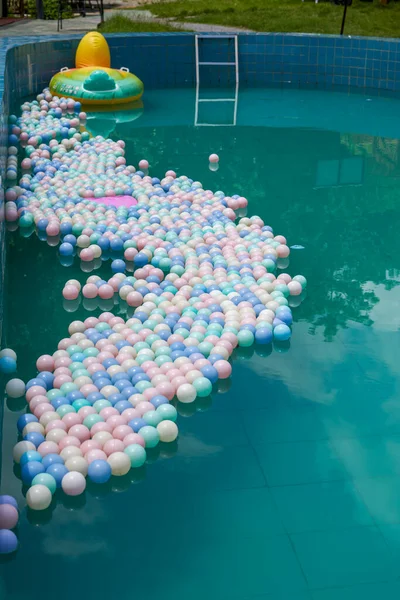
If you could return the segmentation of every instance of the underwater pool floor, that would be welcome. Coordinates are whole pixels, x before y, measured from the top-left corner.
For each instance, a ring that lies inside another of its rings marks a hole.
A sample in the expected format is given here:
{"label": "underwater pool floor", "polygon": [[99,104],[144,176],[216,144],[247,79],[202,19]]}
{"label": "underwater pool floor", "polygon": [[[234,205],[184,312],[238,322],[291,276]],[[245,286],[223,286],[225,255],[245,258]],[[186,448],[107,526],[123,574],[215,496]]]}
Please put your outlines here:
{"label": "underwater pool floor", "polygon": [[[400,132],[393,117],[400,107],[399,100],[353,95],[259,89],[239,93],[237,127],[193,127],[195,93],[191,90],[147,92],[141,115],[133,122],[116,125],[110,134],[127,142],[127,162],[135,164],[145,156],[155,176],[171,168],[202,182],[206,188],[245,195],[249,201],[248,214],[259,216],[301,250],[292,250],[288,272],[306,275],[309,295],[295,311],[291,346],[257,351],[252,348],[235,351],[231,383],[220,381],[219,393],[209,400],[178,406],[180,434],[177,443],[150,454],[146,466],[112,482],[105,491],[89,485],[84,496],[74,499],[60,495],[52,512],[33,514],[22,509],[18,532],[20,547],[17,554],[1,561],[0,598],[59,598],[180,599],[243,600],[263,598],[277,600],[344,600],[397,599],[400,592],[400,371],[399,354],[400,210]],[[30,379],[36,358],[54,348],[72,320],[89,316],[82,303],[73,314],[65,311],[60,293],[67,278],[87,279],[77,266],[62,268],[55,250],[32,236],[28,239],[15,232],[8,233],[7,328],[6,341],[18,353],[21,378]],[[10,452],[16,440],[16,421],[25,406],[12,399],[5,404],[1,487],[25,505],[19,480],[14,475]],[[213,151],[220,155],[219,171],[210,172],[207,157]]]}

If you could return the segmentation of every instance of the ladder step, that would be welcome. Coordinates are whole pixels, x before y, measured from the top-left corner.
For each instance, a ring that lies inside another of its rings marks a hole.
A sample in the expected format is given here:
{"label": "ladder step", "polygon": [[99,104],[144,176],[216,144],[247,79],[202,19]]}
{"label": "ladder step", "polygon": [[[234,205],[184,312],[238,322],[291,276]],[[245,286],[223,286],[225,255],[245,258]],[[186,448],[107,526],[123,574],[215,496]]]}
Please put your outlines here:
{"label": "ladder step", "polygon": [[218,66],[236,66],[236,62],[198,62],[199,65],[205,65],[209,66],[213,65]]}
{"label": "ladder step", "polygon": [[233,127],[236,125],[233,123],[224,124],[212,123],[195,123],[195,126],[199,126],[216,127]]}
{"label": "ladder step", "polygon": [[237,36],[237,34],[227,35],[229,34],[219,35],[203,35],[199,34],[195,36],[199,39],[209,39],[207,38],[214,39],[235,39]]}
{"label": "ladder step", "polygon": [[237,100],[234,98],[220,98],[216,99],[198,99],[198,102],[234,102]]}

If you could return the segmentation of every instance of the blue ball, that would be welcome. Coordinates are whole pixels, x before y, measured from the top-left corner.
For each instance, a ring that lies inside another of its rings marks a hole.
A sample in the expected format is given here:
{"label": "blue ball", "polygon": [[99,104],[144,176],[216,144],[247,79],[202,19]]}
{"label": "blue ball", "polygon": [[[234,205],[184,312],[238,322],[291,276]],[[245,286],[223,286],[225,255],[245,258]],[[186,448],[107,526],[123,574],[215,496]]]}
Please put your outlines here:
{"label": "blue ball", "polygon": [[124,260],[120,259],[115,259],[117,260],[113,260],[111,264],[111,269],[113,272],[114,273],[124,273],[126,269],[126,265]]}
{"label": "blue ball", "polygon": [[121,400],[114,404],[114,408],[115,408],[122,414],[123,411],[127,409],[132,408],[132,404],[126,400]]}
{"label": "blue ball", "polygon": [[1,495],[0,498],[0,505],[7,504],[9,504],[13,506],[18,510],[18,506],[17,502],[14,497],[7,495]]}
{"label": "blue ball", "polygon": [[287,341],[291,336],[291,329],[285,324],[279,324],[274,328],[273,332],[274,338],[278,341]]}
{"label": "blue ball", "polygon": [[55,376],[54,376],[51,372],[43,371],[38,374],[37,379],[43,380],[44,381],[44,385],[47,389],[51,389],[52,387]]}
{"label": "blue ball", "polygon": [[56,464],[52,464],[46,469],[46,473],[47,473],[53,476],[56,481],[57,487],[61,487],[61,483],[64,476],[68,473],[68,469],[64,465],[59,463],[54,463]]}
{"label": "blue ball", "polygon": [[7,356],[3,356],[5,357],[0,358],[0,372],[6,374],[14,373],[17,369],[17,365],[16,360],[12,359],[14,358]]}
{"label": "blue ball", "polygon": [[61,256],[72,256],[74,251],[74,249],[73,245],[67,242],[63,242],[60,246],[59,248],[59,252]]}
{"label": "blue ball", "polygon": [[63,458],[59,455],[54,453],[51,453],[44,456],[42,461],[44,466],[46,470],[52,465],[57,464],[64,464],[64,462]]}
{"label": "blue ball", "polygon": [[127,424],[133,429],[133,430],[136,434],[142,427],[144,427],[148,425],[146,421],[144,419],[140,418],[137,418],[132,420]]}
{"label": "blue ball", "polygon": [[38,448],[40,444],[44,442],[45,438],[41,433],[37,432],[29,432],[25,437],[24,435],[24,440],[33,443],[36,448]]}
{"label": "blue ball", "polygon": [[14,532],[9,530],[3,529],[0,532],[0,554],[8,554],[13,552],[17,550],[18,544],[18,540]]}
{"label": "blue ball", "polygon": [[258,329],[256,329],[255,336],[255,340],[258,344],[262,344],[263,345],[268,344],[272,342],[273,336],[272,330],[266,327],[262,327]]}
{"label": "blue ball", "polygon": [[107,461],[99,459],[100,460],[95,460],[90,463],[88,467],[88,476],[92,482],[99,484],[105,483],[110,479],[111,475],[111,468]]}
{"label": "blue ball", "polygon": [[44,385],[43,380],[38,377],[30,380],[26,383],[26,390],[27,390],[34,386],[40,386],[44,387]]}
{"label": "blue ball", "polygon": [[24,414],[19,417],[17,423],[17,427],[19,432],[22,432],[24,428],[28,423],[37,422],[38,422],[38,419],[33,414],[29,413],[25,414]]}
{"label": "blue ball", "polygon": [[217,382],[218,378],[218,373],[216,369],[212,365],[208,365],[200,369],[204,377],[208,379],[213,384]]}
{"label": "blue ball", "polygon": [[26,463],[21,470],[21,474],[22,480],[25,485],[30,485],[34,477],[39,474],[45,472],[45,468],[42,462],[36,461],[32,461]]}
{"label": "blue ball", "polygon": [[43,459],[39,452],[33,450],[25,452],[21,457],[20,462],[21,467],[30,462],[34,461],[38,462],[42,462]]}
{"label": "blue ball", "polygon": [[156,395],[150,400],[151,404],[153,404],[154,407],[157,408],[163,404],[168,404],[169,402],[167,398],[165,396],[161,395]]}

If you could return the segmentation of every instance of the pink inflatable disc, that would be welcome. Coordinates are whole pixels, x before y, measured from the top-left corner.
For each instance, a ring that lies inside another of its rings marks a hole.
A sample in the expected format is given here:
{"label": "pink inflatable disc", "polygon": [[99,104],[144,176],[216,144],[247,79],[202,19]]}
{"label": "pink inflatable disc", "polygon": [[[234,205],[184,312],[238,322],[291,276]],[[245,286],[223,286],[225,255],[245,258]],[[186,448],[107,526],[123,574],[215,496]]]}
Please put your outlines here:
{"label": "pink inflatable disc", "polygon": [[137,204],[137,200],[131,196],[125,195],[120,196],[113,196],[96,198],[92,197],[87,199],[97,203],[101,203],[118,207],[124,206],[129,207]]}

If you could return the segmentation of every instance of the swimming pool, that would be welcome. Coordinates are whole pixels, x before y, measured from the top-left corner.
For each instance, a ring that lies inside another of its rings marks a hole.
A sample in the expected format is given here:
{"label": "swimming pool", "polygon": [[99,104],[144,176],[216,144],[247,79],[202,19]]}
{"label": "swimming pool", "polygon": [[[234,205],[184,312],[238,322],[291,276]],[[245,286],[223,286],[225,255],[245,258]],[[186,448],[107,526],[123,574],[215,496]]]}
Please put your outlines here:
{"label": "swimming pool", "polygon": [[[177,443],[150,454],[146,466],[112,482],[104,491],[89,485],[84,496],[72,499],[58,493],[52,510],[38,514],[22,510],[18,533],[21,545],[17,555],[2,559],[2,597],[95,597],[197,599],[207,594],[212,599],[282,598],[316,600],[397,597],[399,591],[397,558],[400,549],[398,495],[400,416],[398,408],[398,253],[399,135],[393,124],[398,107],[397,99],[326,92],[262,89],[239,92],[237,127],[193,127],[195,96],[194,90],[150,91],[145,95],[143,113],[129,125],[117,125],[112,137],[126,139],[128,163],[146,155],[155,175],[172,168],[203,182],[205,188],[243,194],[249,199],[249,214],[257,214],[298,248],[291,251],[289,273],[303,273],[309,281],[308,297],[295,311],[291,345],[234,351],[232,382],[220,381],[220,391],[208,399],[178,407],[180,434]],[[67,278],[87,279],[78,266],[62,269],[55,250],[34,236],[24,239],[17,231],[8,233],[6,338],[18,353],[22,379],[30,379],[36,357],[55,348],[71,321],[89,316],[82,304],[72,314],[63,308],[61,290]],[[8,401],[4,413],[2,485],[25,505],[9,456],[16,437],[15,422],[23,406]],[[219,171],[209,171],[207,157],[212,150],[221,156]],[[229,120],[228,112],[213,111],[216,121]],[[29,563],[29,572],[39,574],[37,580],[21,576]],[[35,299],[28,311],[27,300],[35,289]]]}

